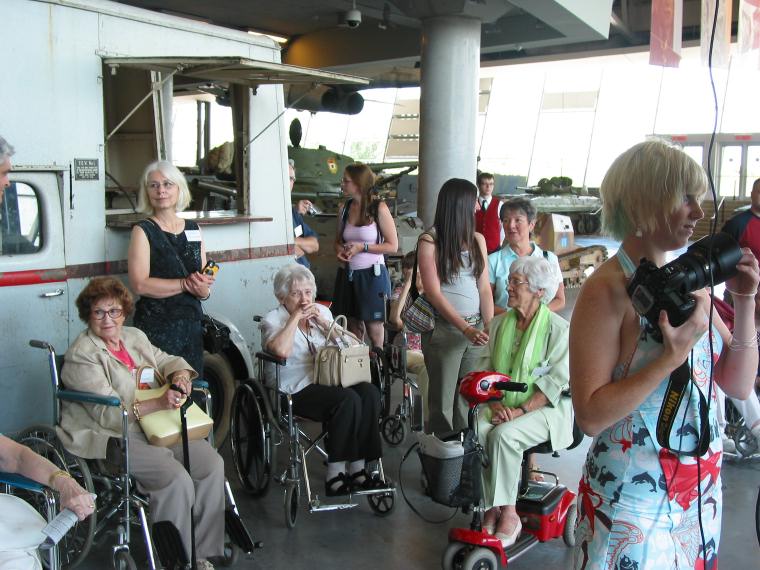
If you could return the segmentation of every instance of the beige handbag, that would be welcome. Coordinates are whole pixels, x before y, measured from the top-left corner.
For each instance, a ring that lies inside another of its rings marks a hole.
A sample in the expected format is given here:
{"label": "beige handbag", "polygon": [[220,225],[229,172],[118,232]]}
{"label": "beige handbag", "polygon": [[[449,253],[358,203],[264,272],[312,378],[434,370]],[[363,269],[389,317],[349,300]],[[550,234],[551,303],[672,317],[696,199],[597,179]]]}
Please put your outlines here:
{"label": "beige handbag", "polygon": [[[325,344],[317,349],[314,359],[314,383],[320,385],[349,387],[358,383],[371,381],[369,346],[363,344],[359,338],[346,330],[346,317],[340,314],[333,322],[327,332]],[[343,323],[342,327],[339,322]]]}
{"label": "beige handbag", "polygon": [[[179,409],[155,411],[140,418],[140,426],[150,444],[163,447],[173,446],[181,442],[181,422]],[[188,440],[197,440],[206,438],[213,427],[213,420],[193,402],[187,409],[185,413],[187,422]],[[168,383],[158,388],[135,390],[135,399],[139,401],[148,400],[162,396],[170,387]],[[140,367],[136,376],[138,383],[145,367]],[[159,383],[164,383],[157,370],[155,373]]]}

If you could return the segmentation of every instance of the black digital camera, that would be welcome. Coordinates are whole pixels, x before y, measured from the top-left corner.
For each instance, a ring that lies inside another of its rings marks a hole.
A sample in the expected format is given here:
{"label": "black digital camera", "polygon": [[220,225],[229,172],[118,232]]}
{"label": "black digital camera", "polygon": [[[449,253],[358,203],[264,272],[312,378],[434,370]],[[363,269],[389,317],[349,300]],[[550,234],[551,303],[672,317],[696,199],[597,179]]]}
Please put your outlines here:
{"label": "black digital camera", "polygon": [[696,300],[690,293],[711,284],[716,285],[725,281],[737,273],[736,267],[742,255],[741,248],[733,237],[724,232],[702,238],[691,245],[684,254],[660,268],[646,258],[642,258],[639,266],[628,284],[627,291],[638,314],[645,317],[648,322],[648,331],[658,342],[662,342],[662,334],[658,324],[660,311],[665,310],[671,325],[675,327],[682,325],[689,317],[695,308]]}

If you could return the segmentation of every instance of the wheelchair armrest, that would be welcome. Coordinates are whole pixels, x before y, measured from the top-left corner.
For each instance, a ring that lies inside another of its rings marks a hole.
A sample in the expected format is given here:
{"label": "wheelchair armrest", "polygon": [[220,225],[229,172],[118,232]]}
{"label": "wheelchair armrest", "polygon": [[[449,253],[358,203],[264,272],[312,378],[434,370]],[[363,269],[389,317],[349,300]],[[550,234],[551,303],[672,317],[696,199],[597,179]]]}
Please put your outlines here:
{"label": "wheelchair armrest", "polygon": [[14,473],[0,472],[0,484],[7,484],[14,487],[34,492],[41,492],[46,486],[22,475],[16,474]]}
{"label": "wheelchair armrest", "polygon": [[208,382],[205,380],[198,378],[196,378],[196,379],[192,381],[193,389],[196,390],[208,390],[209,386]]}
{"label": "wheelchair armrest", "polygon": [[66,389],[67,390],[58,390],[57,397],[62,400],[103,405],[111,407],[121,407],[121,400],[115,396],[105,396],[93,393],[70,390]]}
{"label": "wheelchair armrest", "polygon": [[268,352],[261,351],[256,353],[256,358],[282,366],[286,366],[287,359],[278,357]]}

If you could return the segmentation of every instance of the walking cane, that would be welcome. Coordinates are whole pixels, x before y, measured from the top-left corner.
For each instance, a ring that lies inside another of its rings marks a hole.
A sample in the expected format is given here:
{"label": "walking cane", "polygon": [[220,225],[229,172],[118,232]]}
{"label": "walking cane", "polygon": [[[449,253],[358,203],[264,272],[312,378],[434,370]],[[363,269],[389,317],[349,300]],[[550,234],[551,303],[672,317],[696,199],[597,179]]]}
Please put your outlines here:
{"label": "walking cane", "polygon": [[[189,448],[189,441],[186,414],[186,410],[191,406],[193,402],[189,394],[187,394],[185,400],[180,408],[181,429],[183,452],[183,463],[188,475],[191,475],[190,471]],[[195,530],[194,511],[194,506],[191,504],[190,514],[191,518],[190,522],[191,538],[191,570],[197,570]],[[173,383],[170,388],[184,394],[184,391]]]}

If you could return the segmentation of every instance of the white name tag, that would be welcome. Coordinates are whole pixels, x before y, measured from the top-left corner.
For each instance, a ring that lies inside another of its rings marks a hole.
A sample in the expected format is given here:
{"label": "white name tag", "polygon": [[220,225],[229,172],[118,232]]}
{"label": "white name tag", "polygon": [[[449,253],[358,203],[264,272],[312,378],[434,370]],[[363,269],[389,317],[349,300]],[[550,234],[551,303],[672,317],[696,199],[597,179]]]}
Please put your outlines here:
{"label": "white name tag", "polygon": [[540,367],[536,367],[530,375],[536,378],[537,378],[541,377],[545,375],[551,370],[551,366],[542,366]]}
{"label": "white name tag", "polygon": [[294,231],[295,237],[301,237],[303,234],[303,229],[302,225],[297,225],[299,226],[294,227]]}
{"label": "white name tag", "polygon": [[140,389],[153,389],[159,387],[155,379],[154,373],[154,369],[150,368],[146,368],[141,371],[139,382]]}
{"label": "white name tag", "polygon": [[201,240],[201,234],[200,230],[185,230],[185,235],[188,242],[200,242]]}

